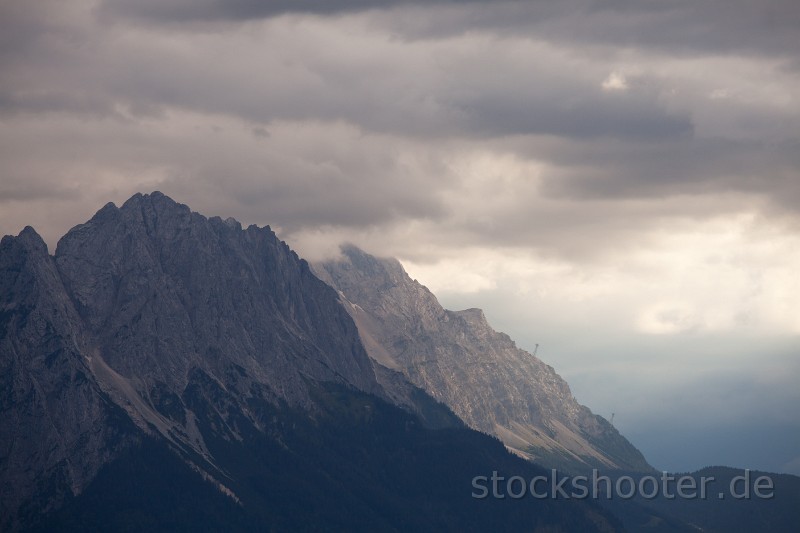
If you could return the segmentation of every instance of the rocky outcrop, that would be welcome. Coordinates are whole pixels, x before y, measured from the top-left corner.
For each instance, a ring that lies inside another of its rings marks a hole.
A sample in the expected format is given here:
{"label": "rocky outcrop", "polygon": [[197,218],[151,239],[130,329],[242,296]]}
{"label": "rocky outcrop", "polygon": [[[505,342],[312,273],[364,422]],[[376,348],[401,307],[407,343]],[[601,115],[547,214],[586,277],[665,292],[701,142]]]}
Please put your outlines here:
{"label": "rocky outcrop", "polygon": [[376,364],[402,373],[412,382],[449,407],[471,427],[497,436],[515,451],[544,464],[574,470],[596,467],[645,471],[651,469],[639,451],[622,436],[607,421],[576,401],[567,384],[551,367],[529,353],[518,348],[508,336],[492,330],[480,308],[455,311],[445,310],[428,289],[409,277],[397,260],[376,258],[352,246],[344,246],[343,259],[314,265],[317,275],[337,290],[359,329],[363,343]]}

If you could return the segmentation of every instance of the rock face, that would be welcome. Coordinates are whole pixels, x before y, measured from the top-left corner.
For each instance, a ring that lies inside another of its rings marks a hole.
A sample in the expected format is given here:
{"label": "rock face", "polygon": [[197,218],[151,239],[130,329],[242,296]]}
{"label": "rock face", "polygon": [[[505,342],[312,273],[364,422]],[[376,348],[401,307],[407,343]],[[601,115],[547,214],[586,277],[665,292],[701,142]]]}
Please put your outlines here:
{"label": "rock face", "polygon": [[[64,288],[59,274],[45,244],[32,228],[26,227],[17,238],[5,236],[0,244],[0,406],[0,518],[0,529],[6,529],[8,518],[18,511],[23,515],[45,512],[58,506],[63,498],[80,490],[127,440],[125,414],[112,402],[94,379],[89,363],[83,355],[87,339],[83,333],[81,320]],[[36,501],[32,495],[48,492],[47,499]]]}
{"label": "rock face", "polygon": [[352,246],[344,246],[343,259],[314,265],[315,273],[337,290],[358,327],[364,344],[376,365],[399,371],[412,382],[449,407],[471,427],[497,436],[512,449],[543,464],[578,471],[593,467],[646,471],[652,470],[640,452],[604,419],[576,402],[567,384],[552,368],[526,351],[519,349],[509,337],[492,329],[480,309],[453,311],[444,309],[429,290],[409,277],[397,260],[375,258]]}
{"label": "rock face", "polygon": [[367,392],[377,392],[373,371],[350,323],[342,319],[328,288],[312,275],[305,261],[298,258],[269,228],[241,227],[235,220],[207,219],[159,193],[134,196],[119,209],[109,204],[87,223],[72,229],[58,244],[54,260],[77,309],[85,319],[99,356],[122,377],[136,376],[142,383],[136,386],[151,389],[161,382],[169,389],[185,388],[191,368],[215,376],[242,371],[291,404],[306,402],[304,378],[345,381]]}
{"label": "rock face", "polygon": [[488,501],[478,506],[470,494],[472,476],[499,471],[532,477],[544,472],[507,453],[498,441],[465,428],[455,416],[396,371],[381,367],[376,373],[355,324],[334,292],[268,228],[242,227],[235,219],[205,218],[159,193],[136,195],[119,208],[110,203],[61,239],[53,257],[32,227],[0,242],[0,530],[200,530],[424,530],[481,531],[500,524],[507,530],[616,531],[619,523],[595,507],[579,501]]}

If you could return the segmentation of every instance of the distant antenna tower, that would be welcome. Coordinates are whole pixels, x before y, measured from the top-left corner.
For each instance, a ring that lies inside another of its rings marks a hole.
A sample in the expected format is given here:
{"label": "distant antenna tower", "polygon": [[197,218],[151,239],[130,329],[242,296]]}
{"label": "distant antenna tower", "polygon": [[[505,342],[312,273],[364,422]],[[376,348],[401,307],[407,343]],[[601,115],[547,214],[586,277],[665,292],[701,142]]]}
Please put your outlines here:
{"label": "distant antenna tower", "polygon": [[538,342],[535,346],[534,354],[532,355],[536,356],[538,349],[539,345]]}
{"label": "distant antenna tower", "polygon": [[611,425],[613,426],[614,421],[615,413],[612,412],[611,418],[610,421]]}

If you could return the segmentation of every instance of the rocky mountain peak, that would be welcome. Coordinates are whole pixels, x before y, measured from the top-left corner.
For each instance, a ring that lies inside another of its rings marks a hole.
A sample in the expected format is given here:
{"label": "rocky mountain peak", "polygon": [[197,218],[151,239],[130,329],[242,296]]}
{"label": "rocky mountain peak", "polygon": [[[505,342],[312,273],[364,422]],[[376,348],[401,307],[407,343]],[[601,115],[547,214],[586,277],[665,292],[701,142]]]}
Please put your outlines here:
{"label": "rocky mountain peak", "polygon": [[[292,402],[305,402],[301,374],[317,379],[342,379],[364,390],[376,390],[369,361],[360,346],[355,331],[347,331],[347,324],[324,320],[322,310],[336,305],[335,293],[313,276],[306,265],[267,227],[251,226],[244,230],[234,219],[206,218],[159,192],[134,195],[119,208],[107,204],[90,221],[72,229],[59,242],[54,258],[67,290],[97,340],[97,347],[110,367],[124,376],[136,376],[142,382],[166,381],[171,387],[184,388],[194,367],[216,376],[233,366],[245,369],[248,375],[269,386],[276,396]],[[272,333],[278,329],[287,331],[279,337]],[[343,341],[341,345],[331,344],[330,338]],[[311,358],[307,352],[310,347],[316,352]]]}
{"label": "rocky mountain peak", "polygon": [[[16,240],[20,245],[39,253],[48,253],[47,246],[41,236],[37,233],[33,227],[26,225],[16,238]],[[5,236],[4,238],[12,238],[9,236]]]}

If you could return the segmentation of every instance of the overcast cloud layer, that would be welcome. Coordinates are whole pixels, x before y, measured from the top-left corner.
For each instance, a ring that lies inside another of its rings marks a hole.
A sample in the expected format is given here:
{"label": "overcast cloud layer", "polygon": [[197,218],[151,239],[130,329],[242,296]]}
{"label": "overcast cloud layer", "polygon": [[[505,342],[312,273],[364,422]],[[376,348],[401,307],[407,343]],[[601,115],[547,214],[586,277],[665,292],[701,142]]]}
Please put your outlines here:
{"label": "overcast cloud layer", "polygon": [[352,241],[373,253],[396,256],[450,307],[484,307],[491,322],[530,349],[540,342],[540,354],[570,381],[578,399],[614,421],[657,467],[682,470],[720,463],[800,473],[800,312],[800,59],[800,6],[794,1],[705,1],[434,2],[197,0],[5,1],[0,6],[0,234],[13,234],[32,224],[51,244],[110,200],[120,203],[135,192],[159,190],[205,214],[234,216],[246,223],[269,224],[305,256],[314,259],[336,253],[339,242]]}

